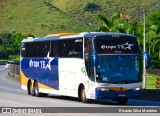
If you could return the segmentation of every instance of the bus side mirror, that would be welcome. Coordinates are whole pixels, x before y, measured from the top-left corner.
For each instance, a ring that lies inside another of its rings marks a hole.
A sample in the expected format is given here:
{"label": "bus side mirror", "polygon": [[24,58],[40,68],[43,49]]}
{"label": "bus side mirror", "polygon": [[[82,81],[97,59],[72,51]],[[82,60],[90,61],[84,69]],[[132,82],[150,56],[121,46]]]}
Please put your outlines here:
{"label": "bus side mirror", "polygon": [[150,64],[150,59],[148,53],[144,52],[142,52],[142,54],[145,58],[145,62],[146,68],[148,68]]}
{"label": "bus side mirror", "polygon": [[95,68],[97,65],[97,54],[94,52],[92,52],[93,62]]}

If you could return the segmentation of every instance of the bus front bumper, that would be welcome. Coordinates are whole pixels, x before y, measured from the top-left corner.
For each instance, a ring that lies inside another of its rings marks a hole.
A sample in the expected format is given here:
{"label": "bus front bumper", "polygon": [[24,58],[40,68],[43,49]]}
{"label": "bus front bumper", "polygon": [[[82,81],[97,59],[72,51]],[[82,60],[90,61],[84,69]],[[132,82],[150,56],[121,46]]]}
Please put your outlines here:
{"label": "bus front bumper", "polygon": [[100,90],[96,88],[96,100],[100,100],[111,99],[117,99],[124,98],[128,99],[132,98],[130,99],[135,98],[139,98],[140,97],[142,93],[142,89],[138,90],[133,90],[133,89],[126,91],[120,91],[106,90]]}

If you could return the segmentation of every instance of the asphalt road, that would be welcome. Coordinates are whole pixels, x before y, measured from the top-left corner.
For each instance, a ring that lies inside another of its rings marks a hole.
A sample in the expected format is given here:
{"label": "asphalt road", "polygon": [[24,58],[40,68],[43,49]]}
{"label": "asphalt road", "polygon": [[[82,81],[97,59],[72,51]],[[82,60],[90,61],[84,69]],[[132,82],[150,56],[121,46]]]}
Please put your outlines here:
{"label": "asphalt road", "polygon": [[[93,102],[87,104],[79,102],[78,103],[78,99],[69,97],[56,96],[40,97],[35,97],[27,95],[27,92],[23,90],[20,88],[20,84],[7,79],[6,77],[8,70],[4,68],[6,67],[4,66],[0,66],[0,107],[121,107],[127,107],[127,106],[131,107],[148,106],[146,107],[160,106],[160,102],[152,101],[140,100],[136,100],[130,99],[126,105],[124,106],[118,105],[118,103],[110,100],[105,101],[101,102],[97,102],[93,101]],[[157,116],[157,113],[156,114]]]}

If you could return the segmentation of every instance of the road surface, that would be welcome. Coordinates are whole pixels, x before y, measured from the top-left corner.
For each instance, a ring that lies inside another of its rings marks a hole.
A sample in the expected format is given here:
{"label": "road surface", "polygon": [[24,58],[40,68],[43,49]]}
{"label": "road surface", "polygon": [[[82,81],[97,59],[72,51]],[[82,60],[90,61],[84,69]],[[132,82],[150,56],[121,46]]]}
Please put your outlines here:
{"label": "road surface", "polygon": [[[127,104],[124,106],[118,105],[118,103],[113,101],[109,100],[102,102],[92,102],[87,104],[79,102],[78,103],[78,99],[69,97],[56,96],[40,97],[35,97],[27,95],[27,92],[23,90],[20,88],[20,84],[18,83],[7,79],[6,76],[8,72],[8,70],[4,68],[6,67],[2,65],[0,67],[0,107],[108,107],[112,108],[113,107],[117,107],[121,108],[129,106],[130,107],[141,107],[146,106],[151,108],[157,106],[160,108],[160,102],[153,101],[139,100],[132,100],[134,99],[129,100]],[[155,113],[156,115],[156,116],[160,114]]]}

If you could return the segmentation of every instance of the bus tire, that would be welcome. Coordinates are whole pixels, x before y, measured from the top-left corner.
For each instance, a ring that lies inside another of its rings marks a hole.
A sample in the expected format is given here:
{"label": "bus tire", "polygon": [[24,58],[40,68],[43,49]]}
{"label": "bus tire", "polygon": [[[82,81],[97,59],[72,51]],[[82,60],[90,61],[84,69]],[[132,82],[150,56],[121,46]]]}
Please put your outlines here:
{"label": "bus tire", "polygon": [[32,84],[31,80],[29,80],[27,86],[28,95],[31,95],[31,90],[32,92],[31,87],[32,89]]}
{"label": "bus tire", "polygon": [[122,99],[118,99],[118,104],[123,105],[125,105],[128,101],[128,99],[126,98],[120,98]]}
{"label": "bus tire", "polygon": [[86,97],[85,88],[84,85],[81,89],[80,94],[80,100],[84,103],[88,103],[88,99]]}
{"label": "bus tire", "polygon": [[36,97],[40,97],[39,89],[37,80],[34,85],[34,92]]}
{"label": "bus tire", "polygon": [[33,84],[31,84],[31,90],[30,88],[31,92],[31,95],[34,96],[35,96],[35,83]]}
{"label": "bus tire", "polygon": [[34,93],[35,89],[34,91],[35,87],[34,89],[34,84],[32,84],[31,80],[29,80],[28,85],[28,95],[35,96],[35,91]]}
{"label": "bus tire", "polygon": [[34,92],[36,97],[45,97],[49,95],[45,93],[40,93],[39,91],[38,82],[36,80],[34,88]]}

